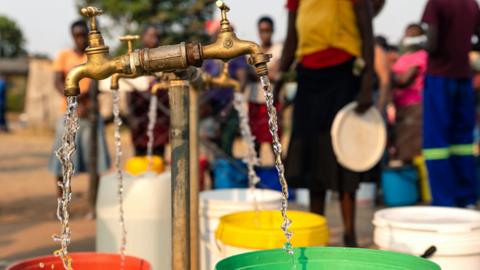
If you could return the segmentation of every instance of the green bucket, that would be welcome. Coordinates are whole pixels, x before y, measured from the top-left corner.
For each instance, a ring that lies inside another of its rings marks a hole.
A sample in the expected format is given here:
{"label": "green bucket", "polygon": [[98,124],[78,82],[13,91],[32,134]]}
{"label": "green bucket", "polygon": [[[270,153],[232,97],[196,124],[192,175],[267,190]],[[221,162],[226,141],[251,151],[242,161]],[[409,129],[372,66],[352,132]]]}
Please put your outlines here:
{"label": "green bucket", "polygon": [[378,250],[351,248],[321,247],[311,247],[307,248],[296,248],[293,256],[297,267],[292,267],[292,257],[282,249],[266,250],[247,253],[226,258],[217,264],[215,270],[302,270],[442,270],[437,264],[422,258],[404,254]]}

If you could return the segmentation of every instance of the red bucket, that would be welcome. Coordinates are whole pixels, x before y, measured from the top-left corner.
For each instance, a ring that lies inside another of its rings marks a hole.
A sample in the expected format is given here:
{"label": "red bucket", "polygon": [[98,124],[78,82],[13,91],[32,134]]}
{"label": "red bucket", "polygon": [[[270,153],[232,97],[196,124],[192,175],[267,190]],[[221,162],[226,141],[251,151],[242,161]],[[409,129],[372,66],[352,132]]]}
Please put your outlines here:
{"label": "red bucket", "polygon": [[[118,254],[109,254],[89,252],[80,252],[78,253],[71,253],[70,256],[72,259],[72,268],[75,270],[120,270],[121,256]],[[53,256],[47,256],[30,259],[9,266],[6,270],[64,270],[61,258],[51,255]],[[152,269],[149,263],[145,260],[135,257],[129,256],[125,256],[125,260],[123,270],[150,270]]]}

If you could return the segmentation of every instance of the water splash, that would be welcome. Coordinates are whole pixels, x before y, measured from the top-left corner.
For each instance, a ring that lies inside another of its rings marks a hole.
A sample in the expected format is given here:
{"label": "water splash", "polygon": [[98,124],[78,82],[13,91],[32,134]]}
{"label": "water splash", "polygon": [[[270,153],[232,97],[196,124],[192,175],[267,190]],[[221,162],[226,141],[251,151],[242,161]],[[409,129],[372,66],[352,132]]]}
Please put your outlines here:
{"label": "water splash", "polygon": [[158,96],[154,93],[153,92],[150,99],[148,117],[147,135],[148,139],[147,148],[147,154],[148,162],[147,171],[151,171],[153,164],[153,155],[154,133],[154,127],[156,122],[157,114]]}
{"label": "water splash", "polygon": [[[246,102],[243,94],[235,91],[234,96],[233,105],[239,115],[240,123],[240,128],[241,134],[244,140],[247,144],[247,155],[244,160],[247,164],[249,182],[249,186],[253,195],[255,194],[254,191],[255,186],[260,182],[260,179],[256,173],[254,168],[259,165],[259,161],[257,153],[255,149],[255,138],[252,134],[251,129],[249,123],[249,117],[246,108]],[[255,195],[254,198],[255,201]]]}
{"label": "water splash", "polygon": [[71,190],[71,178],[74,172],[74,166],[71,158],[76,149],[75,140],[77,132],[79,128],[77,107],[78,109],[77,97],[67,97],[67,109],[64,120],[64,132],[63,132],[61,145],[55,153],[61,164],[62,168],[62,182],[58,183],[63,195],[57,199],[57,210],[56,215],[61,224],[61,233],[53,236],[53,240],[60,243],[61,247],[59,250],[54,251],[54,255],[60,257],[62,260],[63,265],[66,270],[71,270],[72,266],[71,265],[72,261],[68,253],[68,246],[71,240],[71,231],[69,221],[69,210],[72,197]]}
{"label": "water splash", "polygon": [[282,150],[280,140],[278,134],[278,123],[277,114],[276,110],[274,106],[274,100],[273,93],[268,76],[261,76],[260,78],[266,100],[267,110],[268,110],[269,122],[268,120],[269,127],[273,140],[272,144],[275,158],[275,165],[278,172],[279,178],[280,183],[282,188],[282,195],[281,212],[283,220],[281,228],[284,233],[286,238],[286,242],[284,248],[289,254],[293,254],[293,247],[291,243],[292,233],[289,229],[292,222],[287,216],[288,202],[289,193],[288,190],[288,185],[284,173],[285,169],[282,160]]}
{"label": "water splash", "polygon": [[120,130],[122,123],[120,115],[120,111],[119,104],[120,98],[119,91],[112,91],[113,103],[113,111],[115,128],[114,132],[115,144],[115,167],[118,183],[118,187],[117,194],[119,206],[119,215],[121,234],[120,252],[121,256],[121,269],[124,269],[125,258],[125,254],[127,241],[127,234],[124,217],[123,198],[123,193],[124,189],[123,182],[123,173],[121,167],[121,159],[122,155]]}

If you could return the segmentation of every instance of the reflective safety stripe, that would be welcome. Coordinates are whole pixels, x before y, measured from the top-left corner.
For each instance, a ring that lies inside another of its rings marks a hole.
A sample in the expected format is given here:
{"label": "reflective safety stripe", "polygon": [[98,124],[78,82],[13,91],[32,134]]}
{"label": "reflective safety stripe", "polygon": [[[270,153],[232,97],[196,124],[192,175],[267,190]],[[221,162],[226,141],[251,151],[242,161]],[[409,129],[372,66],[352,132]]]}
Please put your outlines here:
{"label": "reflective safety stripe", "polygon": [[449,148],[433,148],[429,149],[423,149],[423,155],[426,161],[427,160],[437,160],[448,159],[450,155],[450,153]]}
{"label": "reflective safety stripe", "polygon": [[452,155],[463,156],[470,156],[474,154],[474,145],[472,144],[466,144],[462,145],[451,145],[450,148],[450,152]]}

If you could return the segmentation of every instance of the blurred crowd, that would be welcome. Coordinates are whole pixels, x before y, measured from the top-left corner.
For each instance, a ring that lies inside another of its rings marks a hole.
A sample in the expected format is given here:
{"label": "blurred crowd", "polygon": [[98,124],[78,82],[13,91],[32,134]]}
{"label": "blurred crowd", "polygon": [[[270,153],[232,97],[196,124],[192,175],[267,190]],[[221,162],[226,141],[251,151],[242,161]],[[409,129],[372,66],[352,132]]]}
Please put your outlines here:
{"label": "blurred crowd", "polygon": [[[280,115],[293,123],[288,131],[290,139],[285,160],[287,181],[292,188],[308,188],[310,192],[310,210],[316,213],[324,215],[326,190],[338,191],[345,229],[344,240],[346,246],[357,246],[355,227],[355,194],[361,181],[380,181],[382,169],[394,166],[411,166],[417,158],[424,158],[428,171],[433,205],[468,207],[474,207],[477,201],[474,136],[476,121],[476,94],[480,87],[480,58],[476,52],[479,39],[472,39],[480,30],[480,10],[475,0],[429,0],[421,19],[406,26],[402,40],[394,45],[382,36],[373,37],[372,21],[385,5],[385,0],[288,0],[286,6],[288,13],[288,32],[284,44],[277,44],[272,41],[276,23],[268,15],[259,19],[257,25],[260,45],[264,51],[274,56],[268,64],[270,80],[275,82],[275,102]],[[381,112],[388,127],[388,143],[384,160],[370,171],[361,173],[350,171],[338,163],[332,148],[330,129],[336,113],[352,100],[357,102],[356,112],[361,115],[374,106]],[[238,114],[232,107],[233,89],[213,89],[200,93],[201,140],[210,141],[220,156],[233,159],[233,145],[239,134]],[[93,137],[97,145],[96,172],[103,173],[111,166],[105,139],[104,125],[110,121],[100,118],[91,97],[98,94],[98,83],[84,78],[81,82],[81,94],[79,98],[80,129],[77,138],[77,153],[74,160],[77,173],[90,171],[91,145]],[[228,71],[230,76],[239,81],[248,104],[249,123],[256,140],[256,149],[270,148],[271,141],[264,95],[258,79],[244,57],[239,57],[229,62]],[[130,113],[123,118],[130,130],[135,156],[145,156],[147,152],[147,140],[148,110],[152,86],[159,81],[154,76],[130,80],[127,101]],[[88,27],[82,20],[71,24],[71,33],[76,47],[60,52],[54,64],[56,88],[63,93],[63,81],[71,68],[86,61],[84,51],[87,46]],[[158,102],[153,151],[155,155],[164,156],[169,134],[169,117],[168,92],[157,90]],[[156,48],[162,37],[155,25],[147,25],[141,34],[141,47]],[[204,63],[203,71],[215,77],[222,72],[224,63],[215,59]],[[58,162],[53,155],[49,166],[60,181],[61,170]],[[219,22],[213,22],[206,27],[213,40],[219,30]],[[64,122],[58,121],[55,149],[60,142]],[[294,98],[286,89],[293,81],[297,85]],[[93,191],[89,200],[94,209],[96,195]],[[93,190],[98,184],[98,175],[92,181]],[[3,124],[0,110],[0,129]],[[0,95],[3,86],[0,79]]]}

